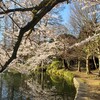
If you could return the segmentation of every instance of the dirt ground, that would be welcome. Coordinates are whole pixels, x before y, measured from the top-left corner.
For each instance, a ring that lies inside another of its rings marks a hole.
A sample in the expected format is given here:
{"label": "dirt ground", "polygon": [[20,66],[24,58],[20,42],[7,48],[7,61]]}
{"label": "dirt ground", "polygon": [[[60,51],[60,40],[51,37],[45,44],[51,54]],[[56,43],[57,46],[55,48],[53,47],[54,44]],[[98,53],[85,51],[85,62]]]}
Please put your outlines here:
{"label": "dirt ground", "polygon": [[88,85],[88,94],[89,100],[100,100],[100,77],[98,77],[97,72],[98,74],[98,70],[94,70],[96,71],[91,71],[93,72],[89,75],[86,74],[86,72],[79,72],[75,71],[71,72],[76,76],[74,77],[77,77],[82,80],[82,81]]}

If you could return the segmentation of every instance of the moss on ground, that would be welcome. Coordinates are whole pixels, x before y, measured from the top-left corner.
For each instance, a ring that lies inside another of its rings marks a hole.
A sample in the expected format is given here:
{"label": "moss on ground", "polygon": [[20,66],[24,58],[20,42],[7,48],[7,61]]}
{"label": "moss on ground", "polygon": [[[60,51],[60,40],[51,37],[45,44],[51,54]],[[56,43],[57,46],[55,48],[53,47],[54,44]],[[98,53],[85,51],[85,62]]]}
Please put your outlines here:
{"label": "moss on ground", "polygon": [[52,75],[60,77],[63,77],[66,81],[67,79],[68,83],[72,83],[74,75],[69,71],[64,69],[62,69],[63,64],[62,63],[61,61],[54,61],[50,64],[52,65],[49,65],[47,69],[47,73],[51,76]]}
{"label": "moss on ground", "polygon": [[56,69],[54,70],[58,69],[61,69],[62,67],[62,62],[60,61],[54,61],[50,64],[52,65],[49,65],[47,69],[49,70],[52,69]]}

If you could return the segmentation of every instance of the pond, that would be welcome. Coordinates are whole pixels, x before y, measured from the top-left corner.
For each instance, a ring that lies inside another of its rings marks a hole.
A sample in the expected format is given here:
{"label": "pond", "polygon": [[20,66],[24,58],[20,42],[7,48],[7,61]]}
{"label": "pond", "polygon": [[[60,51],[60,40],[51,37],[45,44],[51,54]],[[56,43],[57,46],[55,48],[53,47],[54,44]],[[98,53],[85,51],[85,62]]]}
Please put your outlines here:
{"label": "pond", "polygon": [[29,75],[29,76],[18,73],[5,72],[0,75],[0,100],[74,100],[75,93],[75,89],[73,85],[68,83],[67,81],[62,78],[61,78],[54,76],[49,76],[48,74],[44,73],[37,73]]}

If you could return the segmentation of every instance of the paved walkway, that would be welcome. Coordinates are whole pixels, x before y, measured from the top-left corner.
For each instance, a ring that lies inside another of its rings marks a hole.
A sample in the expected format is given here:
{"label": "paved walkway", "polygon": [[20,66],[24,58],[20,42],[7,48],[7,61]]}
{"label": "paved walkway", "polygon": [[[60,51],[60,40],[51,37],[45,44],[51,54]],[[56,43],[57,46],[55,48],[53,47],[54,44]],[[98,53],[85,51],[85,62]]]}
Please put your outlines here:
{"label": "paved walkway", "polygon": [[[98,85],[98,88],[94,88],[88,85],[83,81],[79,78],[74,78],[74,83],[77,91],[76,96],[74,100],[100,100],[100,88]],[[91,84],[92,84],[92,83],[91,82]]]}
{"label": "paved walkway", "polygon": [[87,84],[86,84],[83,82],[78,78],[74,78],[74,82],[76,89],[76,96],[74,100],[89,100],[88,94],[89,90],[88,92],[88,88]]}

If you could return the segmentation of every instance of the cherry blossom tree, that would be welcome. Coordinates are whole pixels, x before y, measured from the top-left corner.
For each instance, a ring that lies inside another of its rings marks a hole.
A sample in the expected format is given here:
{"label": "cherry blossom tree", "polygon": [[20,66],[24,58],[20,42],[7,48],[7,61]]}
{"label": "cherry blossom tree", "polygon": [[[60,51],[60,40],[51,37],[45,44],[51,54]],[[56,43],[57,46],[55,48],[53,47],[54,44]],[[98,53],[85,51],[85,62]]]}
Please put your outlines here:
{"label": "cherry blossom tree", "polygon": [[[4,0],[0,1],[0,14],[1,18],[5,17],[5,22],[9,23],[4,25],[6,26],[6,28],[10,27],[9,28],[10,33],[11,32],[10,34],[14,33],[18,33],[16,34],[16,38],[13,42],[14,44],[12,48],[14,50],[10,51],[10,55],[8,59],[5,63],[5,64],[2,65],[0,72],[1,72],[6,69],[11,62],[15,59],[16,59],[19,48],[20,44],[21,45],[23,39],[27,34],[27,36],[30,35],[35,28],[38,22],[55,6],[57,7],[56,5],[65,1],[67,1],[68,4],[71,1],[69,0],[30,0],[28,3],[27,0],[23,0],[17,1],[12,0],[6,1],[7,0],[3,1]],[[68,48],[71,48],[75,46],[78,46],[84,42],[88,42],[84,40],[84,41],[78,44],[78,43],[71,46]],[[93,5],[93,3],[94,2],[89,1],[89,3],[91,2]],[[97,1],[95,4],[97,3],[98,5]],[[10,18],[9,19],[9,20],[6,19]],[[92,37],[90,38],[95,38],[93,37]],[[99,3],[99,0],[98,1]]]}

